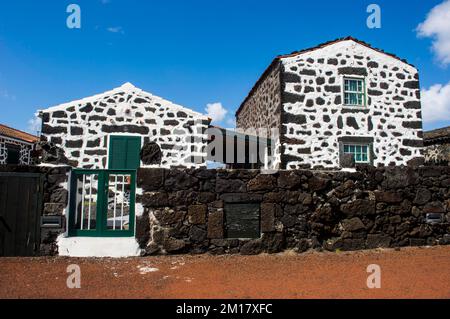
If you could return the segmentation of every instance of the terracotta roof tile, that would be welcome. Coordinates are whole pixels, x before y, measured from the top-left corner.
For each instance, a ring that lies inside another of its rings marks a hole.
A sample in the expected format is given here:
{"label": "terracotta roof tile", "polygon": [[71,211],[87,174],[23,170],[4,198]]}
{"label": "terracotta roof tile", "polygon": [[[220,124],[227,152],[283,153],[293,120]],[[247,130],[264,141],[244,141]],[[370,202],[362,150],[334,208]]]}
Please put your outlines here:
{"label": "terracotta roof tile", "polygon": [[13,138],[24,141],[30,143],[34,143],[38,141],[39,137],[36,136],[4,125],[0,124],[0,135],[2,135],[8,137]]}

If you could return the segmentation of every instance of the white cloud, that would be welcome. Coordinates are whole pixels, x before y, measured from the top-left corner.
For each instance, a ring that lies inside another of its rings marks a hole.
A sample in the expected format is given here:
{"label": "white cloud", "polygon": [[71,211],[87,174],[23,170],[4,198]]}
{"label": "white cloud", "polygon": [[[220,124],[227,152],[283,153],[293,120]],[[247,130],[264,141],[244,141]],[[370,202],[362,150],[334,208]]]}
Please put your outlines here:
{"label": "white cloud", "polygon": [[228,112],[222,105],[220,102],[216,102],[218,103],[213,103],[207,104],[205,111],[207,112],[207,116],[211,118],[213,123],[214,122],[221,122],[225,117]]}
{"label": "white cloud", "polygon": [[124,34],[124,31],[122,27],[120,26],[116,26],[118,27],[109,27],[108,26],[107,31],[114,33],[119,33]]}
{"label": "white cloud", "polygon": [[442,3],[434,7],[428,14],[425,21],[419,24],[417,28],[418,35],[422,37],[433,37],[433,43],[432,48],[438,59],[444,66],[450,64],[450,0],[447,0]]}
{"label": "white cloud", "polygon": [[445,85],[437,84],[433,85],[428,89],[423,89],[421,92],[423,119],[424,122],[430,122],[446,120],[450,120],[450,82]]}
{"label": "white cloud", "polygon": [[8,100],[14,101],[16,100],[16,96],[15,95],[11,95],[7,90],[1,90],[0,93],[0,98],[2,98]]}
{"label": "white cloud", "polygon": [[28,132],[32,134],[36,134],[41,131],[41,127],[42,123],[40,118],[36,117],[31,119],[28,122]]}

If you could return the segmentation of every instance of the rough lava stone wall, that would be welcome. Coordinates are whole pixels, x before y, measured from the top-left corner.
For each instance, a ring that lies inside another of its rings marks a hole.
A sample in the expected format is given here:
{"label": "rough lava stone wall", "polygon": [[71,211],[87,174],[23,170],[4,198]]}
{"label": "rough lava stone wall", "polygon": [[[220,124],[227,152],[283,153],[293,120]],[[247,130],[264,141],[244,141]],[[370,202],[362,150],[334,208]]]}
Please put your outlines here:
{"label": "rough lava stone wall", "polygon": [[[450,167],[390,167],[376,168],[363,165],[356,172],[299,170],[281,171],[268,175],[256,170],[184,170],[140,169],[138,173],[138,187],[142,189],[136,200],[144,207],[142,214],[137,218],[137,239],[147,254],[196,253],[210,252],[216,254],[231,253],[254,254],[264,252],[272,253],[292,248],[300,253],[309,249],[328,250],[352,250],[382,247],[395,247],[425,245],[450,244]],[[224,203],[258,203],[260,207],[260,219],[261,237],[249,240],[226,239]],[[438,223],[431,224],[426,222],[427,213],[440,218]]]}
{"label": "rough lava stone wall", "polygon": [[[277,64],[268,73],[249,95],[242,104],[236,115],[236,123],[237,129],[243,130],[260,129],[267,129],[267,134],[271,134],[270,130],[275,129],[280,130],[281,120],[281,81],[280,77],[281,64]],[[278,134],[270,137],[274,139],[274,159],[271,164],[273,169],[279,169],[281,146]],[[256,131],[257,135],[261,135],[263,133]]]}
{"label": "rough lava stone wall", "polygon": [[58,248],[56,244],[56,239],[60,234],[65,232],[66,222],[66,209],[68,202],[68,193],[67,188],[68,174],[71,168],[67,167],[27,166],[0,165],[0,172],[34,173],[40,173],[44,177],[43,192],[43,210],[40,216],[57,216],[61,218],[61,223],[60,227],[41,227],[41,237],[40,254],[44,256],[49,255],[57,255],[58,251]]}
{"label": "rough lava stone wall", "polygon": [[107,168],[108,147],[108,135],[119,135],[142,136],[142,143],[149,142],[156,142],[162,151],[162,163],[156,166],[168,168],[172,166],[197,167],[206,166],[206,144],[207,138],[204,133],[209,124],[209,119],[203,115],[143,91],[128,83],[111,91],[85,99],[64,104],[41,111],[40,115],[42,119],[42,138],[62,148],[71,165],[75,167],[91,169],[102,169]]}
{"label": "rough lava stone wall", "polygon": [[245,130],[255,128],[280,128],[281,96],[280,68],[282,66],[279,64],[271,70],[264,79],[247,98],[243,103],[240,110],[237,114],[236,124],[238,128]]}

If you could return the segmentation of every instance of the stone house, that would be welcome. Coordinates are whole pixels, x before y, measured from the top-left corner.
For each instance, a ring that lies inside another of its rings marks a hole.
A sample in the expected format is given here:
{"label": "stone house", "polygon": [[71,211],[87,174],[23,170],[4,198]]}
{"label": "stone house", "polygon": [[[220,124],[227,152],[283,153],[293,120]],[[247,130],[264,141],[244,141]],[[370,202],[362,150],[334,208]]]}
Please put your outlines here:
{"label": "stone house", "polygon": [[[104,93],[52,107],[39,111],[39,115],[42,119],[42,132],[41,139],[49,142],[64,151],[64,157],[65,162],[76,168],[93,169],[113,169],[122,168],[135,169],[142,166],[170,168],[174,166],[181,167],[201,167],[206,166],[206,139],[203,134],[210,121],[206,116],[146,92],[127,83],[119,87]],[[62,161],[60,156],[55,163],[59,165]]]}
{"label": "stone house", "polygon": [[35,143],[40,139],[38,137],[28,133],[0,124],[0,164],[24,165],[28,165],[32,164],[32,153],[35,147]]}
{"label": "stone house", "polygon": [[[137,243],[135,239],[136,219],[142,212],[142,206],[136,202],[141,190],[137,186],[137,173],[139,168],[199,168],[206,167],[206,149],[207,143],[206,130],[211,120],[206,116],[141,90],[129,83],[107,92],[42,110],[38,113],[42,120],[42,130],[40,146],[42,165],[67,165],[71,167],[66,176],[60,174],[61,183],[54,186],[67,190],[67,206],[58,201],[51,204],[52,209],[48,211],[49,216],[63,216],[62,222],[57,223],[55,231],[51,230],[45,232],[50,239],[52,233],[58,235],[57,244],[60,254],[79,255],[87,254],[112,256],[132,254],[136,252]],[[64,234],[57,233],[62,227]]]}
{"label": "stone house", "polygon": [[351,37],[347,37],[322,44],[312,48],[276,57],[251,90],[236,112],[237,128],[243,131],[263,128],[267,130],[275,129],[279,132],[274,141],[273,168],[291,169],[313,167],[335,168],[353,166],[355,162],[376,165],[404,165],[414,159],[423,159],[423,140],[419,77],[418,70],[412,65],[394,55],[372,47],[366,43]]}
{"label": "stone house", "polygon": [[443,164],[450,165],[450,126],[428,131],[424,133],[425,159],[425,163],[430,164]]}

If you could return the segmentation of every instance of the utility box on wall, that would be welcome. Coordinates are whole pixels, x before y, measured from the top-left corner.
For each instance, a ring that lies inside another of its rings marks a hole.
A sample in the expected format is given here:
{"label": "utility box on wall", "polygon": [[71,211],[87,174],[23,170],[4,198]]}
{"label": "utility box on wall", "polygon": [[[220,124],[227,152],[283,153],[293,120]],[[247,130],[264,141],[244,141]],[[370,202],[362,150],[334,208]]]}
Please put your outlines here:
{"label": "utility box on wall", "polygon": [[241,203],[225,203],[224,208],[225,212],[226,226],[226,236],[229,238],[260,238],[260,205],[256,203],[243,204]]}

